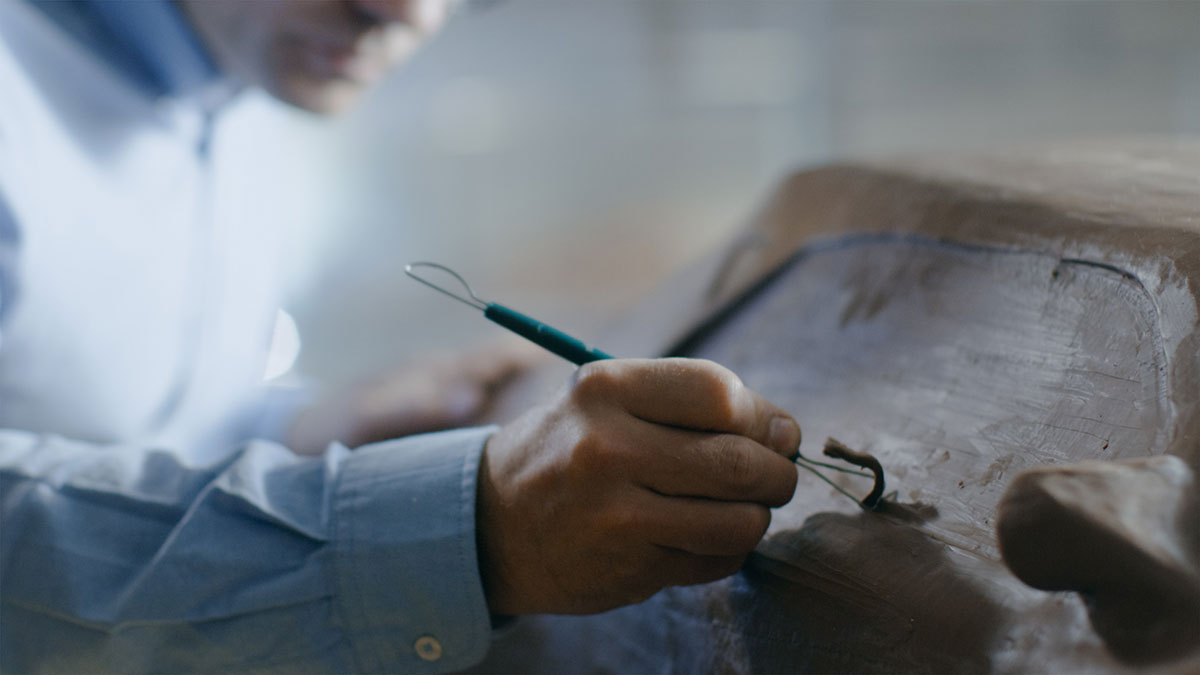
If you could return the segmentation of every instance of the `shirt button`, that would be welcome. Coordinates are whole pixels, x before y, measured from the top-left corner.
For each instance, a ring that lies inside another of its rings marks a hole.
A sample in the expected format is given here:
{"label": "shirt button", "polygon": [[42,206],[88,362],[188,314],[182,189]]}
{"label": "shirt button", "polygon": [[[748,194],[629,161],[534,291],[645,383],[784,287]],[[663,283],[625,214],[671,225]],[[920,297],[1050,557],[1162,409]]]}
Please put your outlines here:
{"label": "shirt button", "polygon": [[423,660],[432,662],[441,658],[442,654],[442,647],[440,643],[436,638],[426,635],[418,638],[414,643],[414,647],[417,654]]}

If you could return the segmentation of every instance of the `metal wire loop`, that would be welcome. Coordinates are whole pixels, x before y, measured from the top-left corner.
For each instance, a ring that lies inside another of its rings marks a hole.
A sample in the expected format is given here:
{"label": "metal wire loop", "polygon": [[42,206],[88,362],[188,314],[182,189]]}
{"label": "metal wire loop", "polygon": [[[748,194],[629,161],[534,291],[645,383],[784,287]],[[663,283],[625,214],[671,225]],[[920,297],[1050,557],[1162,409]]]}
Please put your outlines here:
{"label": "metal wire loop", "polygon": [[[463,277],[453,270],[443,265],[433,262],[419,261],[410,263],[405,266],[405,273],[412,278],[425,285],[458,301],[480,310],[487,310],[488,303],[476,296],[471,287]],[[421,276],[413,270],[418,267],[426,267],[438,269],[454,277],[465,289],[467,296],[461,295],[436,284]]]}

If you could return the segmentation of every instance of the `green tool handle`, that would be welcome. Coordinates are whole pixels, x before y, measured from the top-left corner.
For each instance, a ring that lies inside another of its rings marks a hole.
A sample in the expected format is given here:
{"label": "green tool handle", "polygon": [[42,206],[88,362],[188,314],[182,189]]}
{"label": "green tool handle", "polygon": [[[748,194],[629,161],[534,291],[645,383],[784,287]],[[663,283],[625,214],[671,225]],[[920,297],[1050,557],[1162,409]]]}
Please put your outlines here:
{"label": "green tool handle", "polygon": [[605,352],[590,347],[577,339],[517,311],[496,303],[488,303],[484,311],[484,317],[561,356],[578,365],[582,365],[589,362],[613,357]]}

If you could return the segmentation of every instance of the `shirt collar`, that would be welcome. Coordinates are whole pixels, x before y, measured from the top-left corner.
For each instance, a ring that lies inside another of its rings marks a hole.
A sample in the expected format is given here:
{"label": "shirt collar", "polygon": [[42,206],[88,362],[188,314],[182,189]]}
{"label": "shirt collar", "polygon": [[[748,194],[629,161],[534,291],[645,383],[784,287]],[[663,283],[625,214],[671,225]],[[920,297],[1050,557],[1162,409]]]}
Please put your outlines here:
{"label": "shirt collar", "polygon": [[194,90],[217,79],[219,72],[200,41],[199,37],[172,0],[86,0],[99,21],[128,52],[140,63],[149,82],[164,94],[179,94]]}
{"label": "shirt collar", "polygon": [[157,96],[180,96],[194,93],[220,80],[220,72],[180,8],[171,0],[29,0],[64,28],[86,43],[98,55],[147,92]]}

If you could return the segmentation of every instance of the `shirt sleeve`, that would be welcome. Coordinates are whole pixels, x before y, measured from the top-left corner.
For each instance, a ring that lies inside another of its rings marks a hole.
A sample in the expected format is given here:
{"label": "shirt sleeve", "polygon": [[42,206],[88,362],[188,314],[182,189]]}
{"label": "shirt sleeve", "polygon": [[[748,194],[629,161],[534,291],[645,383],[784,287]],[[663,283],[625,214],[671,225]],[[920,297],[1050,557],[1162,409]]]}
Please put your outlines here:
{"label": "shirt sleeve", "polygon": [[52,436],[0,429],[0,670],[7,672],[425,672],[463,669],[484,658],[492,630],[479,576],[475,538],[476,473],[484,444],[495,428],[485,427],[406,438],[350,451],[336,444],[322,457],[303,458],[272,442],[252,442],[217,465],[186,467],[172,452],[124,446],[96,446]]}

